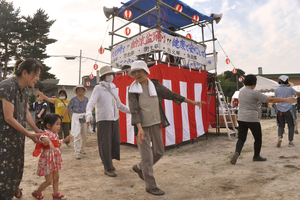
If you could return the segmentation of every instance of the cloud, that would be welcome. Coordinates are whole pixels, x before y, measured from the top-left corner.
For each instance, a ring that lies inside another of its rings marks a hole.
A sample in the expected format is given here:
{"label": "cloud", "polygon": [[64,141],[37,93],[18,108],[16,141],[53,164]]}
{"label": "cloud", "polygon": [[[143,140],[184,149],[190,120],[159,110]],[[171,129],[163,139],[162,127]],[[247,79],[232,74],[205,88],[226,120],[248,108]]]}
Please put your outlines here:
{"label": "cloud", "polygon": [[[297,19],[297,15],[299,8],[299,2],[291,0],[283,1],[270,1],[260,2],[249,1],[244,4],[236,4],[234,11],[227,8],[232,6],[229,1],[224,1],[222,6],[223,18],[220,23],[216,27],[216,35],[235,67],[243,69],[247,73],[257,73],[257,69],[260,65],[265,73],[298,73],[298,70],[294,67],[295,63],[299,63],[299,59],[296,53],[299,49],[299,44],[295,41],[299,41],[300,23]],[[226,70],[230,70],[234,67],[225,64],[225,56],[223,52],[219,51],[219,57],[218,70],[220,73]]]}

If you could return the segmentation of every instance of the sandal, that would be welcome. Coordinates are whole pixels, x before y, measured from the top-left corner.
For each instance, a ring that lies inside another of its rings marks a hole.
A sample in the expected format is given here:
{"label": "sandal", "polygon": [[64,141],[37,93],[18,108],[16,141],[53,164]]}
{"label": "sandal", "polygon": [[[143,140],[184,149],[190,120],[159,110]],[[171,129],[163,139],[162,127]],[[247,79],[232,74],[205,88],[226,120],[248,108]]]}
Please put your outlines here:
{"label": "sandal", "polygon": [[22,198],[22,191],[23,189],[22,188],[18,188],[14,195],[15,197],[19,199],[20,198]]}

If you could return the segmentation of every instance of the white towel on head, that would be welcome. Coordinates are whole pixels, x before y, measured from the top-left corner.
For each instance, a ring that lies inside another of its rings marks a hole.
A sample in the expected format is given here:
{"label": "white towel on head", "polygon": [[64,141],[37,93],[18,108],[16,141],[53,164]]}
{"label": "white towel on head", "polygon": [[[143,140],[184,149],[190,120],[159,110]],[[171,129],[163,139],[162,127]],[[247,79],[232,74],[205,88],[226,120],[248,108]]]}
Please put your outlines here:
{"label": "white towel on head", "polygon": [[[142,85],[138,82],[136,80],[130,85],[129,92],[130,93],[136,93],[140,94],[143,93]],[[148,85],[149,95],[152,96],[157,96],[157,93],[155,87],[153,83],[149,78],[148,81]]]}

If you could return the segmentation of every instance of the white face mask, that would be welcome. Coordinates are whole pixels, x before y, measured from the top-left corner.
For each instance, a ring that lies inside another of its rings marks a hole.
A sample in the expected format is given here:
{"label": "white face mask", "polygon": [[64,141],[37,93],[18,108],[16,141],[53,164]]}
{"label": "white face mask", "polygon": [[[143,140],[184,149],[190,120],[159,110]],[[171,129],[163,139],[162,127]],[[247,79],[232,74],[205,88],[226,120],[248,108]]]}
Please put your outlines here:
{"label": "white face mask", "polygon": [[59,99],[64,100],[65,98],[65,96],[60,96]]}
{"label": "white face mask", "polygon": [[112,83],[112,82],[114,78],[114,76],[112,75],[107,75],[106,78],[106,82]]}

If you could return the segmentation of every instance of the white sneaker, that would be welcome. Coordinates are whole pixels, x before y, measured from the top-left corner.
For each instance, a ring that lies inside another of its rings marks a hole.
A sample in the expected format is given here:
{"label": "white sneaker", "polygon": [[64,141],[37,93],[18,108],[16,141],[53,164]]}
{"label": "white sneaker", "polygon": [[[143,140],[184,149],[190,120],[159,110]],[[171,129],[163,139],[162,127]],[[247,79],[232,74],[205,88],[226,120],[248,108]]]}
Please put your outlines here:
{"label": "white sneaker", "polygon": [[81,158],[80,154],[76,154],[75,157],[77,160],[81,159]]}

